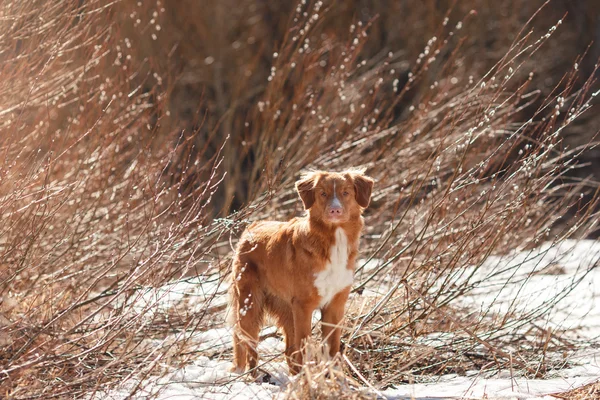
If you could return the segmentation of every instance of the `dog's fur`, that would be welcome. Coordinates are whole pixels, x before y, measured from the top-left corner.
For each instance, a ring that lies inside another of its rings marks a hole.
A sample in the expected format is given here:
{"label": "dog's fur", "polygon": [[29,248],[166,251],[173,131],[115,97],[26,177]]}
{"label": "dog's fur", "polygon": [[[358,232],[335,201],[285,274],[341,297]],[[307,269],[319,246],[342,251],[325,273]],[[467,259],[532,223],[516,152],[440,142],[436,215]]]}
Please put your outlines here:
{"label": "dog's fur", "polygon": [[340,351],[340,326],[353,278],[354,266],[358,251],[359,238],[363,225],[362,212],[369,204],[374,180],[364,175],[362,171],[350,170],[339,173],[317,171],[306,174],[295,185],[307,212],[305,217],[293,219],[287,222],[259,221],[249,225],[239,241],[233,265],[230,295],[230,309],[233,327],[234,370],[238,372],[256,368],[258,356],[256,350],[260,330],[265,312],[274,317],[278,326],[282,328],[285,335],[286,347],[285,354],[291,373],[297,373],[303,362],[301,348],[303,340],[311,334],[311,315],[316,308],[321,308],[323,338],[327,340],[331,356]]}

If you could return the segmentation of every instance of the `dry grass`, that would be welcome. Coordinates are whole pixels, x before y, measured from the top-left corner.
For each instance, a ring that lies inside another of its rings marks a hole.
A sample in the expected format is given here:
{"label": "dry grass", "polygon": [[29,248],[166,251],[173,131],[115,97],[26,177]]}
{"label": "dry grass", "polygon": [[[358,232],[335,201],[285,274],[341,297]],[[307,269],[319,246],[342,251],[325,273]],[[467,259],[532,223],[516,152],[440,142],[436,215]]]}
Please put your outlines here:
{"label": "dry grass", "polygon": [[358,380],[352,379],[346,372],[344,366],[349,366],[354,368],[347,359],[340,355],[337,355],[332,359],[324,352],[321,344],[312,340],[305,345],[305,364],[299,374],[298,378],[293,381],[287,388],[286,398],[293,399],[317,399],[321,400],[328,399],[359,400],[376,398],[375,393],[371,392],[369,388],[361,388],[368,381],[363,383]]}
{"label": "dry grass", "polygon": [[[223,306],[206,297],[203,313],[191,313],[184,302],[165,310],[159,306],[173,294],[168,284],[199,275],[204,284],[224,285],[233,241],[248,220],[262,218],[285,219],[301,211],[292,184],[302,168],[342,169],[348,166],[365,167],[377,181],[372,206],[367,212],[363,256],[380,261],[374,269],[359,265],[353,297],[360,300],[362,292],[380,290],[380,295],[353,302],[349,311],[349,329],[345,334],[346,358],[321,362],[318,347],[310,346],[316,363],[308,365],[288,396],[360,398],[371,396],[355,389],[368,383],[377,388],[439,373],[512,368],[535,377],[566,364],[550,355],[573,348],[563,337],[535,328],[535,321],[554,305],[546,304],[526,315],[467,309],[458,300],[488,277],[475,274],[490,256],[594,232],[596,197],[593,181],[569,179],[587,145],[567,149],[560,134],[588,114],[596,95],[594,75],[582,76],[578,57],[551,91],[536,89],[534,66],[560,24],[546,27],[543,34],[531,32],[528,25],[495,57],[492,67],[481,74],[469,71],[469,25],[476,15],[468,12],[436,26],[414,57],[401,51],[372,52],[368,45],[377,21],[345,25],[343,35],[326,23],[340,10],[320,2],[303,3],[273,30],[286,32],[257,56],[246,46],[248,80],[236,75],[203,77],[216,85],[201,105],[188,105],[192,130],[180,130],[182,121],[172,114],[185,73],[168,71],[170,57],[145,57],[149,53],[177,55],[161,24],[173,15],[159,3],[87,1],[8,2],[2,10],[0,106],[0,396],[15,398],[83,397],[108,388],[118,382],[135,382],[188,362],[198,354],[189,351],[188,340],[194,333],[222,324]],[[419,343],[419,338],[443,332],[449,339],[436,346]],[[267,56],[271,76],[254,87],[263,58]],[[520,358],[516,359],[502,350],[509,343]],[[238,84],[233,88],[217,88],[224,81]],[[205,17],[195,29],[204,32]]]}
{"label": "dry grass", "polygon": [[[141,343],[142,339],[163,338],[169,331],[200,323],[190,316],[165,322],[161,316],[146,315],[151,306],[134,309],[134,303],[149,289],[205,270],[215,243],[227,229],[207,217],[213,192],[223,177],[221,154],[216,153],[203,165],[191,159],[174,167],[173,159],[184,159],[192,148],[178,132],[156,135],[164,114],[164,92],[158,85],[155,91],[142,91],[135,83],[144,66],[128,61],[128,40],[119,35],[113,8],[106,2],[70,2],[8,3],[4,9],[2,47],[5,58],[0,94],[2,108],[0,208],[2,228],[0,243],[3,270],[0,290],[2,395],[13,398],[81,396],[108,382],[127,378],[131,373],[149,373],[169,350],[167,343],[154,348]],[[191,191],[181,190],[189,174],[207,177]]]}
{"label": "dry grass", "polygon": [[589,384],[579,388],[563,393],[557,393],[551,395],[557,398],[568,400],[592,400],[597,399],[600,395],[600,383],[596,382],[596,383]]}

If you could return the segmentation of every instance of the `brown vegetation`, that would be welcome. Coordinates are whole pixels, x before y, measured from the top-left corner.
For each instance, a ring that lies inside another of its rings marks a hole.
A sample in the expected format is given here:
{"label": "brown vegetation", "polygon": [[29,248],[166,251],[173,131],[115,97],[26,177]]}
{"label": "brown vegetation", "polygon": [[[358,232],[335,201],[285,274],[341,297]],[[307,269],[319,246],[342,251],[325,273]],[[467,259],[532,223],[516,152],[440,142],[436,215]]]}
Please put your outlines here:
{"label": "brown vegetation", "polygon": [[[222,321],[223,308],[210,304],[198,315],[178,306],[163,312],[155,307],[165,292],[140,307],[140,299],[171,281],[217,272],[219,282],[227,276],[231,245],[248,221],[266,217],[286,219],[302,210],[292,187],[300,170],[308,166],[337,171],[350,165],[366,167],[377,182],[363,241],[362,256],[383,261],[374,270],[358,265],[355,297],[365,289],[382,288],[381,296],[350,308],[349,329],[344,335],[349,375],[385,386],[424,374],[517,366],[523,374],[539,376],[566,363],[545,356],[548,351],[571,351],[559,334],[517,335],[553,305],[546,304],[527,316],[461,309],[455,302],[477,283],[461,275],[466,266],[481,266],[488,256],[594,231],[597,186],[582,163],[597,129],[598,113],[589,112],[597,95],[597,47],[575,46],[576,25],[593,32],[593,26],[572,22],[598,11],[593,1],[566,18],[554,8],[543,8],[526,24],[540,5],[535,2],[461,2],[454,8],[435,9],[427,2],[410,8],[403,2],[376,2],[372,11],[332,3],[229,1],[163,3],[53,0],[5,3],[0,14],[0,221],[0,396],[16,398],[82,397],[120,382],[162,373],[162,365],[181,366],[191,358],[185,337]],[[415,339],[433,332],[453,333],[453,340],[434,350],[418,345]],[[508,342],[521,354],[517,362],[501,350]],[[394,350],[395,357],[382,357],[382,349]]]}
{"label": "brown vegetation", "polygon": [[559,393],[553,394],[553,396],[560,399],[569,400],[592,400],[597,399],[600,395],[600,383],[596,382],[597,383],[592,383],[565,393]]}

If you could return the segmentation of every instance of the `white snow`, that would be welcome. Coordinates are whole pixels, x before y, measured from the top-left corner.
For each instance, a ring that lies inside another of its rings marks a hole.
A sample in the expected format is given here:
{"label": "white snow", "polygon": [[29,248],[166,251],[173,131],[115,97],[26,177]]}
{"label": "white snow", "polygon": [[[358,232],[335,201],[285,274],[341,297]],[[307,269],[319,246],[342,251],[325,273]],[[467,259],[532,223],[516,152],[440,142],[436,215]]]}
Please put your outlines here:
{"label": "white snow", "polygon": [[[554,329],[565,328],[574,329],[571,338],[583,344],[597,343],[600,338],[600,268],[594,267],[600,259],[600,242],[568,240],[556,246],[545,244],[534,250],[518,252],[501,257],[490,257],[482,266],[466,268],[457,280],[472,282],[473,288],[469,295],[461,297],[462,306],[476,308],[485,312],[506,312],[535,315],[543,327]],[[269,383],[228,372],[231,365],[230,358],[222,353],[231,349],[231,332],[229,327],[221,327],[184,335],[194,343],[192,347],[196,354],[189,365],[179,368],[165,365],[166,374],[161,377],[149,377],[141,382],[130,379],[107,393],[95,394],[94,399],[125,399],[138,384],[144,389],[135,393],[134,398],[144,398],[154,394],[161,399],[269,399],[281,397],[290,379],[283,355],[284,343],[273,335],[274,328],[264,328],[260,335],[266,338],[259,344],[260,370],[269,374]],[[465,376],[449,375],[432,378],[432,382],[400,385],[381,391],[388,399],[437,399],[454,398],[477,399],[554,399],[550,394],[566,391],[600,379],[600,348],[582,346],[582,350],[569,360],[574,367],[552,372],[547,379],[528,379],[513,376],[509,371],[501,371],[493,376],[485,376],[476,371],[469,371]],[[213,281],[206,284],[206,278],[181,282],[143,292],[134,306],[135,310],[149,309],[155,313],[183,304],[193,312],[200,312],[208,307],[225,304],[227,300],[226,288]],[[419,340],[443,341],[453,339],[440,332]]]}
{"label": "white snow", "polygon": [[[534,250],[517,253],[502,257],[491,257],[476,271],[471,281],[480,281],[470,295],[464,297],[464,304],[499,313],[538,314],[544,319],[545,327],[568,329],[580,328],[576,333],[588,339],[600,339],[600,266],[596,266],[600,259],[600,242],[589,240],[583,241],[567,240],[553,247],[547,243]],[[469,275],[473,271],[466,269],[463,276]],[[558,305],[553,305],[558,299]],[[549,307],[553,308],[547,313]]]}
{"label": "white snow", "polygon": [[196,314],[204,311],[207,306],[216,307],[224,306],[227,302],[227,296],[226,292],[227,288],[224,283],[219,281],[218,276],[215,275],[207,276],[202,275],[197,277],[173,282],[157,288],[149,287],[140,290],[133,296],[123,301],[130,307],[132,312],[139,313],[144,313],[145,318],[150,319],[154,317],[157,313],[164,313],[174,307],[180,307],[187,312]]}
{"label": "white snow", "polygon": [[500,379],[483,379],[475,377],[458,377],[454,375],[441,377],[438,382],[431,384],[416,384],[403,386],[382,392],[389,399],[404,399],[409,398],[422,399],[426,398],[437,399],[451,398],[472,399],[533,399],[537,398],[556,399],[548,394],[563,392],[598,380],[590,377],[559,378],[542,380],[526,379],[520,378],[512,379],[508,377]]}

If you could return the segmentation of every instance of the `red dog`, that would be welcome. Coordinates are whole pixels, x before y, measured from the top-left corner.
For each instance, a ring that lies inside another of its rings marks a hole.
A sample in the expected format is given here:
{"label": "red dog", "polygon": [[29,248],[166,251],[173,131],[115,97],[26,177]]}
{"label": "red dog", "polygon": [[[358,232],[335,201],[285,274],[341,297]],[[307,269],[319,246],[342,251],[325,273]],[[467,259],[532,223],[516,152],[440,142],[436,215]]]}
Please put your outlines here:
{"label": "red dog", "polygon": [[230,301],[233,323],[234,370],[238,372],[256,368],[258,357],[256,348],[265,313],[271,314],[284,332],[286,344],[285,354],[291,373],[297,373],[303,361],[301,349],[302,341],[310,335],[312,313],[317,307],[321,309],[323,338],[327,340],[331,356],[340,351],[340,324],[353,279],[354,266],[358,251],[359,238],[363,225],[362,212],[369,204],[374,180],[364,175],[362,171],[349,170],[339,173],[317,171],[309,173],[296,183],[296,188],[308,213],[305,217],[293,219],[287,222],[261,221],[250,224],[240,239],[233,264],[232,281]]}

